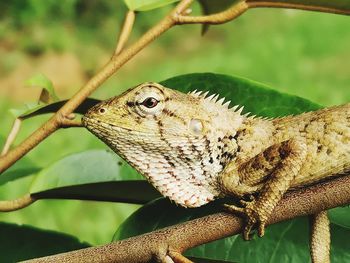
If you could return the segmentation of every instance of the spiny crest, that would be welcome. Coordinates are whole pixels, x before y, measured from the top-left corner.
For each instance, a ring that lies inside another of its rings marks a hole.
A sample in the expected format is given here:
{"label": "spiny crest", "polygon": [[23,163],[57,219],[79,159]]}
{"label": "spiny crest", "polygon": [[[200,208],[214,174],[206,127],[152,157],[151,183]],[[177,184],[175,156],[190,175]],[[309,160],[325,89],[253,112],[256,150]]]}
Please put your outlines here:
{"label": "spiny crest", "polygon": [[[227,109],[229,109],[236,113],[241,114],[244,108],[244,106],[236,105],[230,108],[229,108],[231,101],[226,101],[225,103],[225,97],[223,97],[219,99],[219,94],[213,94],[208,96],[209,92],[209,91],[204,92],[202,91],[197,91],[197,89],[191,92],[188,92],[188,94],[198,98],[201,98],[207,101],[208,102],[215,103],[218,105],[222,106]],[[247,118],[250,113],[247,113],[243,115]]]}

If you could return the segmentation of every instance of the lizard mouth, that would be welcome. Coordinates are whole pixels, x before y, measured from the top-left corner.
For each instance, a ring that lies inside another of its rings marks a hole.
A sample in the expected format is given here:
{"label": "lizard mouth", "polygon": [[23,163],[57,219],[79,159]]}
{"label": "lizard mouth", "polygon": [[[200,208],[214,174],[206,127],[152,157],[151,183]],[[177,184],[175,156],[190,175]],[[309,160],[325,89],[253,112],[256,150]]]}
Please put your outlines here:
{"label": "lizard mouth", "polygon": [[94,134],[98,133],[102,130],[112,130],[118,133],[127,135],[128,134],[135,134],[143,136],[143,135],[148,137],[151,136],[156,136],[156,134],[155,133],[151,133],[134,130],[135,129],[120,126],[106,122],[93,118],[91,118],[87,116],[83,116],[82,120],[82,124],[90,131]]}
{"label": "lizard mouth", "polygon": [[122,130],[128,132],[132,131],[132,129],[118,126],[117,125],[106,122],[96,119],[87,117],[88,116],[83,116],[82,119],[82,123],[86,128],[90,130],[95,129],[99,130],[99,127],[107,128],[115,130]]}

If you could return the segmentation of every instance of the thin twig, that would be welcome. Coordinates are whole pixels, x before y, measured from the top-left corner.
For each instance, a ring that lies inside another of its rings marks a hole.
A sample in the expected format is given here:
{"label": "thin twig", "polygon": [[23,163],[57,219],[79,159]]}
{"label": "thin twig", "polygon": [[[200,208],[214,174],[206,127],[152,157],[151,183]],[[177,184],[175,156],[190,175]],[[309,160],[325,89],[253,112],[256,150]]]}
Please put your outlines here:
{"label": "thin twig", "polygon": [[182,0],[174,9],[174,10],[156,25],[148,31],[136,42],[128,48],[122,51],[119,55],[115,56],[93,77],[53,116],[19,145],[0,159],[0,174],[7,169],[42,141],[54,132],[61,127],[60,116],[68,116],[93,92],[106,80],[128,61],[160,35],[175,25],[174,14],[180,14],[184,12],[192,2],[194,0]]}
{"label": "thin twig", "polygon": [[245,12],[249,8],[246,2],[242,0],[241,1],[235,4],[226,10],[222,11],[222,12],[210,15],[204,16],[187,16],[179,14],[176,15],[175,18],[177,20],[177,24],[191,24],[195,23],[206,24],[220,24],[225,23],[232,20],[236,18]]}
{"label": "thin twig", "polygon": [[118,55],[121,52],[130,36],[134,24],[135,18],[135,12],[131,10],[129,10],[126,15],[121,31],[116,48],[114,54],[114,56]]}
{"label": "thin twig", "polygon": [[2,156],[6,155],[15,139],[20,129],[22,121],[20,118],[16,118],[14,122],[11,130],[7,138],[3,148],[0,156]]}
{"label": "thin twig", "polygon": [[338,14],[345,15],[350,15],[350,8],[348,9],[342,9],[338,8],[321,6],[313,5],[308,5],[302,2],[306,2],[304,1],[300,1],[300,3],[284,1],[267,1],[251,0],[247,0],[247,5],[251,8],[258,8],[258,7],[262,8],[266,7],[267,8],[277,8],[296,9],[308,11],[314,11],[321,12]]}
{"label": "thin twig", "polygon": [[[169,251],[176,251],[181,254],[188,249],[206,243],[227,237],[241,232],[243,227],[243,222],[241,218],[225,213],[219,213],[207,216],[138,236],[101,246],[88,248],[41,258],[25,261],[32,263],[67,262],[65,263],[80,262],[135,262],[148,262],[154,258],[154,255],[165,257]],[[350,176],[344,176],[320,184],[288,193],[279,203],[268,222],[268,225],[300,216],[315,214],[321,211],[348,204],[350,203]]]}

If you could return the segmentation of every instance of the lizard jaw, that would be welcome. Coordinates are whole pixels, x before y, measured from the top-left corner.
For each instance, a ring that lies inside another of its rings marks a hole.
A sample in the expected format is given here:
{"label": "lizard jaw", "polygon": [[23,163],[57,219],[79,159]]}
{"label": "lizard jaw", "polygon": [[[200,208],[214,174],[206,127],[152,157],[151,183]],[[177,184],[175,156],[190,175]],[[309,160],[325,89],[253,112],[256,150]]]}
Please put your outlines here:
{"label": "lizard jaw", "polygon": [[[109,147],[123,158],[150,182],[162,195],[167,197],[178,205],[189,208],[202,206],[215,199],[218,194],[214,187],[208,187],[208,185],[202,185],[191,180],[191,176],[196,177],[193,173],[197,173],[201,171],[193,172],[191,168],[183,165],[183,161],[174,156],[168,161],[168,157],[161,153],[156,153],[135,145],[130,146],[130,143],[125,142],[126,138],[138,137],[140,134],[117,126],[113,126],[95,119],[87,117],[83,117],[83,123],[86,128],[106,143]],[[159,140],[158,145],[160,148],[170,146]],[[106,136],[112,128],[114,136]],[[195,167],[196,163],[191,165]]]}

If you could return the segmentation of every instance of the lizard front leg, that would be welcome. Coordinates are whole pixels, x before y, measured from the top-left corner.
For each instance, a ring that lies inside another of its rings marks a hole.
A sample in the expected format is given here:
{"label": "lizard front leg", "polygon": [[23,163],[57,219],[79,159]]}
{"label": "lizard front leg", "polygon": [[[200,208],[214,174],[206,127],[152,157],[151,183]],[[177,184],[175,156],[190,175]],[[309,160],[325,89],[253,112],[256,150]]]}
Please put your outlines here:
{"label": "lizard front leg", "polygon": [[263,237],[266,222],[275,207],[289,187],[293,180],[299,172],[305,159],[307,151],[306,142],[302,139],[291,139],[271,146],[238,167],[234,164],[230,164],[226,166],[220,177],[219,183],[221,184],[222,189],[226,194],[233,195],[248,193],[254,190],[260,194],[255,200],[248,202],[244,202],[245,208],[240,208],[230,205],[225,205],[229,211],[243,214],[246,218],[246,223],[243,234],[244,239],[248,240],[251,229],[258,224],[258,235]]}
{"label": "lizard front leg", "polygon": [[330,263],[330,233],[329,220],[327,215],[327,211],[323,211],[319,213],[311,216],[310,215],[311,221],[310,241],[311,257],[313,263]]}

